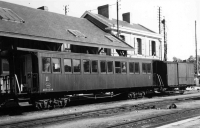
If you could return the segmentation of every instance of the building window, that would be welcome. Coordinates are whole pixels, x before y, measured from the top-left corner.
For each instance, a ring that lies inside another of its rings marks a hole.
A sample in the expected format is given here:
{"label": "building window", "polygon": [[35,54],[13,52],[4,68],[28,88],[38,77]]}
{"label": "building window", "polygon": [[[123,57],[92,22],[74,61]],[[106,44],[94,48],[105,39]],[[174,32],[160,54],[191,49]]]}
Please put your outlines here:
{"label": "building window", "polygon": [[60,59],[58,58],[52,58],[52,62],[53,70],[54,73],[58,73],[61,72]]}
{"label": "building window", "polygon": [[90,61],[88,60],[83,60],[83,63],[84,73],[90,73]]}
{"label": "building window", "polygon": [[113,73],[113,62],[112,61],[108,61],[107,63],[108,71],[106,72],[110,73]]}
{"label": "building window", "polygon": [[80,73],[81,69],[81,61],[78,59],[74,59],[73,62],[73,72],[76,73]]}
{"label": "building window", "polygon": [[118,61],[116,61],[115,64],[115,73],[117,74],[121,73],[121,63]]}
{"label": "building window", "polygon": [[151,55],[154,56],[156,56],[156,42],[155,41],[151,41],[151,47],[152,51]]}
{"label": "building window", "polygon": [[101,73],[106,73],[106,61],[100,61],[100,67]]}
{"label": "building window", "polygon": [[98,61],[96,60],[92,60],[92,73],[97,73],[98,71]]}
{"label": "building window", "polygon": [[138,49],[137,53],[138,51],[138,54],[142,55],[142,40],[139,38],[137,38],[137,43]]}
{"label": "building window", "polygon": [[72,72],[72,63],[71,59],[64,59],[64,67],[65,73],[69,73]]}
{"label": "building window", "polygon": [[51,71],[51,67],[50,69],[51,63],[51,58],[49,57],[43,57],[42,60],[42,71],[46,73],[50,73]]}
{"label": "building window", "polygon": [[121,38],[124,42],[125,40],[125,36],[124,35],[120,35],[120,40]]}

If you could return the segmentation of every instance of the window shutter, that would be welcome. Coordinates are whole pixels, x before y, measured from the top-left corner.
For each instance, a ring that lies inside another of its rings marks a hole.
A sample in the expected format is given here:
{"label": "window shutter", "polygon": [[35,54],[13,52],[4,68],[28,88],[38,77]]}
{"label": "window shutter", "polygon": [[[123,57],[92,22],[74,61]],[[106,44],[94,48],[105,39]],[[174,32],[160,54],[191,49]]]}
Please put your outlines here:
{"label": "window shutter", "polygon": [[142,41],[142,55],[145,55],[145,40],[144,39],[140,40]]}
{"label": "window shutter", "polygon": [[156,47],[156,56],[159,57],[159,44],[160,46],[159,42],[156,41],[155,43]]}
{"label": "window shutter", "polygon": [[136,56],[138,53],[138,46],[137,42],[138,44],[137,39],[138,38],[134,37],[134,46],[135,50],[134,51],[136,52],[134,52]]}
{"label": "window shutter", "polygon": [[152,47],[151,40],[149,40],[149,56],[152,56]]}

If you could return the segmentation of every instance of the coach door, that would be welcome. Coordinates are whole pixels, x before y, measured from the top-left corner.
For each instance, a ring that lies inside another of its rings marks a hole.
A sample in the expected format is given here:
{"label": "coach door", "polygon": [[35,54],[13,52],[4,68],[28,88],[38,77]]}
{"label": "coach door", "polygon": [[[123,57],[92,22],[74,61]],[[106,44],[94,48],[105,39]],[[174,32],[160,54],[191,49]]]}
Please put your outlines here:
{"label": "coach door", "polygon": [[23,55],[22,58],[21,57],[23,63],[22,64],[22,78],[21,82],[22,80],[23,91],[25,91],[26,93],[26,91],[30,92],[31,90],[31,92],[35,90],[37,86],[37,73],[36,73],[33,71],[35,66],[33,66],[38,64],[36,63],[38,62],[34,62],[34,65],[33,64],[33,55],[29,54],[27,55]]}

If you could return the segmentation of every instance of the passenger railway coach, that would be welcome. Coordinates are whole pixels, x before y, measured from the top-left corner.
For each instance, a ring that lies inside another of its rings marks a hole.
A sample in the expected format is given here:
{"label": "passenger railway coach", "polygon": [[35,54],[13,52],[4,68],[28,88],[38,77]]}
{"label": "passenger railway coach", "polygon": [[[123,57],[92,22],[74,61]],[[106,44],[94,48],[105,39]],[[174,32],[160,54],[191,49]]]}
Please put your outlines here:
{"label": "passenger railway coach", "polygon": [[[133,58],[121,57],[117,57],[101,55],[95,55],[75,53],[63,52],[50,51],[38,50],[30,50],[21,48],[19,49],[15,59],[16,59],[16,70],[17,82],[16,91],[19,96],[29,96],[32,103],[46,99],[62,98],[69,95],[78,94],[86,94],[90,93],[94,94],[110,92],[110,94],[127,94],[128,97],[134,97],[155,91],[163,91],[162,89],[168,90],[172,90],[175,88],[179,88],[184,89],[188,86],[194,85],[194,77],[193,70],[194,72],[193,64],[189,63],[174,63],[164,62],[156,60],[146,59]],[[8,89],[14,89],[8,84],[4,84],[0,92],[8,93]],[[8,82],[9,77],[4,76],[4,83]],[[185,83],[179,83],[185,79]]]}
{"label": "passenger railway coach", "polygon": [[[79,94],[87,94],[89,93],[95,97],[100,93],[110,94],[111,97],[121,94],[125,94],[129,98],[135,98],[138,96],[143,96],[148,93],[154,92],[155,90],[160,91],[172,90],[176,88],[184,89],[188,86],[194,85],[194,75],[193,64],[187,63],[171,63],[160,61],[158,55],[155,60],[153,57],[159,52],[155,50],[157,44],[153,40],[152,50],[148,50],[154,55],[147,58],[141,54],[145,51],[142,47],[147,44],[141,43],[142,40],[135,37],[132,40],[138,41],[135,49],[120,38],[113,34],[109,28],[104,30],[101,28],[106,26],[95,20],[98,24],[94,24],[84,18],[80,18],[72,17],[41,10],[31,8],[6,2],[0,1],[0,106],[12,106],[17,104],[19,100],[25,99],[31,103],[36,105],[40,103],[46,107],[45,103],[51,106],[60,103],[65,106],[72,96]],[[156,35],[156,40],[162,40],[162,35]],[[142,38],[147,36],[138,34]],[[112,28],[113,24],[107,24]],[[131,54],[127,51],[134,51]]]}

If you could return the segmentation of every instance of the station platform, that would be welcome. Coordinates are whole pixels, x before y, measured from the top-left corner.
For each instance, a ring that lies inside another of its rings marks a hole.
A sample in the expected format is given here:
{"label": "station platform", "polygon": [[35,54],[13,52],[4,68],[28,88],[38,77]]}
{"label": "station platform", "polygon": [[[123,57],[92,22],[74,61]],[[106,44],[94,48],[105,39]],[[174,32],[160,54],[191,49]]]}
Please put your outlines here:
{"label": "station platform", "polygon": [[200,116],[196,116],[198,117],[195,117],[183,120],[169,124],[162,126],[156,127],[159,128],[200,128]]}

